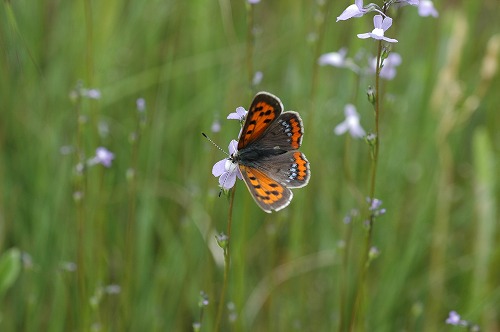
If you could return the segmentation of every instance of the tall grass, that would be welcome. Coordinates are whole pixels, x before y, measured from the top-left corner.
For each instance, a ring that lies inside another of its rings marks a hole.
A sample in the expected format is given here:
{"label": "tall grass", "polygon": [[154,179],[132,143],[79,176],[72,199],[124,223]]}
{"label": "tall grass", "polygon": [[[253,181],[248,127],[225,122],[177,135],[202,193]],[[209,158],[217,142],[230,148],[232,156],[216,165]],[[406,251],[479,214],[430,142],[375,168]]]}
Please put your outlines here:
{"label": "tall grass", "polygon": [[[356,34],[372,30],[371,16],[335,24],[335,19],[350,2],[264,1],[251,7],[243,1],[45,1],[3,1],[0,12],[0,279],[0,331],[66,331],[70,330],[133,331],[190,331],[202,312],[201,331],[210,331],[215,324],[224,274],[223,250],[216,245],[215,235],[227,229],[228,199],[218,197],[217,179],[211,175],[212,164],[225,157],[199,134],[209,131],[214,121],[222,123],[221,131],[209,135],[223,147],[238,135],[239,125],[224,118],[238,106],[248,107],[254,92],[264,89],[280,97],[286,109],[300,112],[306,127],[302,150],[311,162],[312,177],[307,187],[295,190],[293,202],[285,210],[268,215],[259,210],[241,182],[236,187],[230,243],[230,261],[220,330],[317,331],[347,330],[352,316],[364,248],[366,197],[370,196],[370,147],[363,141],[333,134],[333,127],[343,120],[344,104],[356,103],[364,129],[374,133],[374,112],[363,91],[375,83],[373,77],[358,78],[349,70],[316,66],[318,55],[347,47],[351,56],[362,50],[376,54],[376,42],[356,38]],[[454,310],[486,331],[500,331],[499,204],[500,103],[498,66],[500,47],[499,1],[435,1],[440,16],[436,19],[419,17],[412,7],[400,11],[390,34],[400,40],[393,50],[404,58],[394,80],[382,82],[383,99],[375,197],[382,199],[386,214],[376,219],[372,241],[381,254],[369,264],[356,331],[441,331],[454,328],[444,324],[449,312]],[[111,167],[86,165],[101,145],[115,155]],[[99,99],[86,98],[81,90],[96,88],[102,93]],[[248,84],[254,71],[262,71],[264,80],[256,86]],[[146,113],[138,113],[136,99],[146,100]],[[209,305],[199,308],[200,290],[206,293]]]}

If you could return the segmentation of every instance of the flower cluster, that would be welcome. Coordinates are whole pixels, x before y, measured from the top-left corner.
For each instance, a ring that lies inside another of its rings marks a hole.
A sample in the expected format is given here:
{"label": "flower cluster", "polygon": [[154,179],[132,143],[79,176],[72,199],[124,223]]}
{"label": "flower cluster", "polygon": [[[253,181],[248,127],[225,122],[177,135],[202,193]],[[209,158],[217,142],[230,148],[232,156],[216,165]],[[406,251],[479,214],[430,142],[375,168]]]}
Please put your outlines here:
{"label": "flower cluster", "polygon": [[[360,17],[374,11],[373,23],[374,27],[372,31],[363,33],[356,34],[359,39],[373,39],[390,43],[398,43],[397,39],[387,37],[386,33],[393,23],[393,19],[386,14],[391,5],[408,5],[418,7],[418,12],[420,16],[430,16],[437,17],[438,13],[435,8],[431,0],[386,0],[381,8],[372,2],[364,6],[363,0],[355,0],[355,2],[346,8],[337,18],[337,22]],[[396,68],[402,63],[402,58],[397,52],[390,53],[388,48],[384,46],[379,58],[359,53],[352,58],[347,56],[348,51],[345,47],[336,52],[332,52],[321,55],[317,62],[322,66],[328,65],[340,68],[346,68],[351,70],[358,75],[377,74],[381,79],[391,80],[395,77],[397,72]],[[352,137],[357,138],[365,137],[365,132],[360,124],[360,118],[354,105],[346,104],[344,112],[345,116],[345,120],[335,127],[334,131],[338,136],[348,132]],[[369,99],[373,104],[374,100],[374,95],[368,92]],[[377,69],[377,62],[379,66]]]}
{"label": "flower cluster", "polygon": [[105,148],[103,147],[98,147],[96,150],[96,155],[87,161],[88,166],[92,166],[98,164],[100,164],[106,167],[111,167],[112,160],[114,159],[114,154]]}
{"label": "flower cluster", "polygon": [[371,211],[372,215],[376,217],[382,215],[386,213],[386,209],[385,208],[381,208],[381,206],[383,202],[379,199],[375,198],[372,199],[368,197],[367,196],[366,200],[369,205],[369,211]]}
{"label": "flower cluster", "polygon": [[451,311],[448,317],[445,322],[450,325],[457,326],[461,326],[466,328],[470,331],[480,331],[480,327],[478,325],[463,319],[461,317],[456,311]]}

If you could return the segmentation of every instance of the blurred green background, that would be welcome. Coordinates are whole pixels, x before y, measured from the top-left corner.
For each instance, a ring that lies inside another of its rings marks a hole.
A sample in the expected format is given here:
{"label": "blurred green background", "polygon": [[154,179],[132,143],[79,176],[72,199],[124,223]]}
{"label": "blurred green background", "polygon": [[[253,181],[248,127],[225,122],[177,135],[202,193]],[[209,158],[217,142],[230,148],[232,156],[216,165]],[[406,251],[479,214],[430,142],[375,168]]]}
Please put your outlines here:
{"label": "blurred green background", "polygon": [[[312,176],[308,187],[296,190],[289,208],[269,215],[259,209],[240,180],[236,186],[231,239],[231,263],[222,330],[247,331],[345,331],[352,316],[354,294],[360,289],[359,270],[364,242],[370,167],[369,146],[363,141],[333,134],[333,128],[344,119],[344,104],[355,103],[366,131],[374,131],[373,107],[366,100],[365,89],[375,81],[370,75],[359,78],[347,69],[316,65],[319,55],[346,47],[349,57],[376,52],[376,42],[357,39],[356,34],[373,30],[372,15],[336,23],[336,18],[351,2],[266,0],[252,7],[242,0],[92,1],[4,1],[0,11],[0,331],[187,331],[200,320],[202,332],[213,329],[223,277],[222,251],[215,242],[214,234],[227,230],[228,197],[218,198],[218,183],[210,168],[225,156],[199,134],[204,131],[225,150],[230,140],[238,137],[239,125],[225,117],[238,106],[248,107],[255,92],[265,90],[280,97],[286,109],[300,112],[306,129],[302,149],[311,163]],[[497,68],[500,49],[499,0],[471,1],[434,1],[440,17],[418,17],[417,9],[409,6],[390,13],[395,23],[385,34],[400,41],[392,48],[404,59],[394,80],[383,82],[383,105],[376,195],[388,212],[376,220],[373,243],[381,253],[370,265],[357,331],[442,331],[454,329],[444,323],[451,309],[488,331],[500,331],[499,167],[500,137],[500,81]],[[116,155],[110,168],[99,165],[83,167],[101,145]],[[99,89],[100,99],[85,98],[83,89]],[[198,304],[202,290],[210,301],[202,312]],[[136,99],[145,99],[146,113],[137,112]],[[250,82],[256,70],[264,74],[257,86]],[[210,132],[215,121],[221,123],[221,132]],[[343,220],[356,210],[350,224]]]}

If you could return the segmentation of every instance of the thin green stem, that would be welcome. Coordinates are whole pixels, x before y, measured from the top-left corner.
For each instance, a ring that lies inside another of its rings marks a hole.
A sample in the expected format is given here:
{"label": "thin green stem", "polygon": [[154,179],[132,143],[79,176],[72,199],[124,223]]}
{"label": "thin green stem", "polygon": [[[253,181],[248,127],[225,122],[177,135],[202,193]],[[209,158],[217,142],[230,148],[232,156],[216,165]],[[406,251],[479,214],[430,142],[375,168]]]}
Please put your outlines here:
{"label": "thin green stem", "polygon": [[311,107],[308,119],[309,123],[313,123],[313,117],[315,109],[315,102],[318,84],[319,70],[318,58],[320,57],[325,33],[326,21],[328,14],[330,6],[333,1],[328,1],[325,3],[320,3],[320,11],[321,19],[317,22],[316,32],[317,38],[315,42],[314,54],[311,81],[311,86],[310,97]]}
{"label": "thin green stem", "polygon": [[344,322],[346,317],[347,309],[347,302],[348,294],[349,286],[348,288],[349,272],[349,259],[350,249],[352,234],[352,221],[347,226],[345,238],[344,249],[342,263],[341,279],[340,306],[340,313],[339,332],[344,331],[345,329]]}
{"label": "thin green stem", "polygon": [[[377,60],[375,78],[375,143],[373,146],[372,155],[370,185],[369,194],[370,202],[374,199],[375,193],[379,146],[380,137],[379,133],[380,105],[380,70],[382,50],[382,41],[378,42]],[[362,262],[360,267],[361,271],[358,287],[356,292],[355,301],[351,318],[350,331],[354,331],[357,318],[362,306],[366,284],[366,280],[370,259],[370,250],[372,246],[374,214],[370,211],[368,221],[368,229],[366,237],[365,246],[362,257]]]}
{"label": "thin green stem", "polygon": [[254,74],[253,53],[255,44],[255,39],[253,30],[254,28],[254,5],[247,3],[247,36],[246,53],[247,51],[246,58],[247,66],[248,82],[250,82],[250,87],[252,87],[252,83]]}
{"label": "thin green stem", "polygon": [[224,268],[223,283],[219,301],[215,324],[214,331],[219,331],[221,322],[222,316],[224,309],[225,296],[228,282],[229,271],[230,265],[230,245],[231,235],[232,217],[233,205],[235,193],[235,186],[231,191],[230,202],[228,214],[227,235],[227,242],[224,248]]}
{"label": "thin green stem", "polygon": [[[77,308],[75,312],[75,329],[78,330],[84,326],[87,299],[86,281],[85,274],[86,270],[85,259],[85,222],[86,218],[85,203],[85,184],[84,155],[82,143],[83,131],[83,124],[81,120],[81,97],[79,94],[75,108],[76,112],[76,144],[75,177],[73,192],[73,198],[75,202],[77,231],[76,232],[76,240],[77,246],[76,261],[77,265],[76,282],[77,295],[75,308]],[[81,86],[77,86],[76,89],[79,90]]]}

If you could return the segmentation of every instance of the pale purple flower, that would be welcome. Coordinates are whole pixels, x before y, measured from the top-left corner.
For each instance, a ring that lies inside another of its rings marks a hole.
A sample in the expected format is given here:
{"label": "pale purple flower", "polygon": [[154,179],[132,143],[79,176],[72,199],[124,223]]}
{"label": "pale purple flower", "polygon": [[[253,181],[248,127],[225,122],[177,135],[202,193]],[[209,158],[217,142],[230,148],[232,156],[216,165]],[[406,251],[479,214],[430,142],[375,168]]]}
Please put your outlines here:
{"label": "pale purple flower", "polygon": [[390,53],[388,57],[384,60],[383,65],[383,66],[380,73],[380,77],[390,80],[391,80],[395,77],[396,73],[396,67],[400,65],[402,63],[402,59],[400,55],[397,53]]}
{"label": "pale purple flower", "polygon": [[357,36],[362,39],[373,38],[377,40],[382,40],[393,43],[398,42],[396,39],[389,38],[384,36],[385,31],[392,25],[392,19],[389,17],[383,18],[382,15],[375,15],[373,19],[374,29],[369,33],[358,34]]}
{"label": "pale purple flower", "polygon": [[256,71],[254,75],[252,81],[252,85],[256,86],[256,85],[260,84],[263,78],[263,73],[260,71]]}
{"label": "pale purple flower", "polygon": [[[395,76],[397,72],[395,68],[402,63],[402,57],[397,53],[394,52],[389,54],[387,58],[383,61],[383,66],[380,72],[380,77],[388,80],[392,80]],[[370,61],[370,71],[375,74],[376,69],[377,59],[373,57]]]}
{"label": "pale purple flower", "polygon": [[344,67],[346,58],[345,57],[347,53],[347,49],[346,48],[342,48],[337,52],[332,52],[321,55],[319,59],[318,60],[319,65],[331,65],[335,67]]}
{"label": "pale purple flower", "polygon": [[369,3],[368,5],[364,6],[363,5],[363,0],[355,0],[355,3],[349,6],[344,10],[340,16],[338,16],[336,22],[343,20],[347,20],[353,17],[360,17],[369,12],[374,11],[386,16],[380,9],[380,7],[373,3]]}
{"label": "pale purple flower", "polygon": [[248,0],[246,1],[250,4],[256,4],[260,2],[260,0]]}
{"label": "pale purple flower", "polygon": [[349,6],[344,10],[340,16],[338,16],[336,22],[337,22],[341,20],[345,20],[349,19],[353,17],[360,17],[364,15],[367,11],[367,10],[363,8],[363,0],[355,0],[355,3]]}
{"label": "pale purple flower", "polygon": [[336,135],[341,135],[347,132],[349,132],[352,137],[356,138],[360,138],[365,136],[365,130],[361,127],[359,115],[356,110],[355,106],[351,104],[346,104],[344,111],[345,117],[346,117],[344,121],[335,127],[334,131]]}
{"label": "pale purple flower", "polygon": [[420,0],[419,4],[418,5],[418,14],[423,17],[431,16],[436,17],[440,16],[439,15],[437,11],[434,7],[433,2],[429,0]]}
{"label": "pale purple flower", "polygon": [[408,3],[409,5],[418,6],[419,4],[419,0],[405,0],[404,2]]}
{"label": "pale purple flower", "polygon": [[220,132],[221,128],[221,125],[219,120],[214,120],[212,123],[211,127],[211,131],[214,133],[216,133]]}
{"label": "pale purple flower", "polygon": [[369,251],[369,256],[372,260],[373,259],[379,256],[380,255],[380,251],[377,247],[373,246],[372,246]]}
{"label": "pale purple flower", "polygon": [[101,164],[106,167],[110,167],[113,159],[114,159],[114,154],[105,148],[103,147],[98,147],[96,150],[96,155],[87,162],[89,166],[91,166],[97,164]]}
{"label": "pale purple flower", "polygon": [[144,112],[146,107],[146,103],[144,98],[138,98],[136,101],[136,106],[138,111],[140,112]]}
{"label": "pale purple flower", "polygon": [[235,119],[240,121],[240,122],[244,120],[246,116],[247,112],[243,107],[239,107],[237,108],[236,108],[235,112],[229,114],[227,118],[228,119]]}
{"label": "pale purple flower", "polygon": [[[226,158],[219,161],[213,166],[212,173],[215,177],[219,177],[219,183],[222,188],[227,190],[233,187],[236,181],[236,178],[243,179],[237,163],[233,162],[230,158]],[[238,142],[236,140],[232,140],[229,144],[228,150],[230,155],[236,154],[237,150],[237,146]]]}
{"label": "pale purple flower", "polygon": [[461,320],[461,318],[459,314],[455,311],[451,311],[449,314],[449,316],[446,320],[445,322],[448,324],[457,326],[462,325],[464,325],[465,321]]}
{"label": "pale purple flower", "polygon": [[380,200],[376,198],[370,199],[368,196],[367,201],[370,205],[369,209],[370,211],[374,211],[378,209],[382,204],[383,202]]}
{"label": "pale purple flower", "polygon": [[104,287],[104,291],[108,294],[114,295],[115,294],[119,294],[121,291],[121,286],[116,284],[111,284]]}
{"label": "pale purple flower", "polygon": [[81,94],[81,95],[90,99],[99,99],[101,98],[101,94],[100,90],[96,89],[82,89]]}

